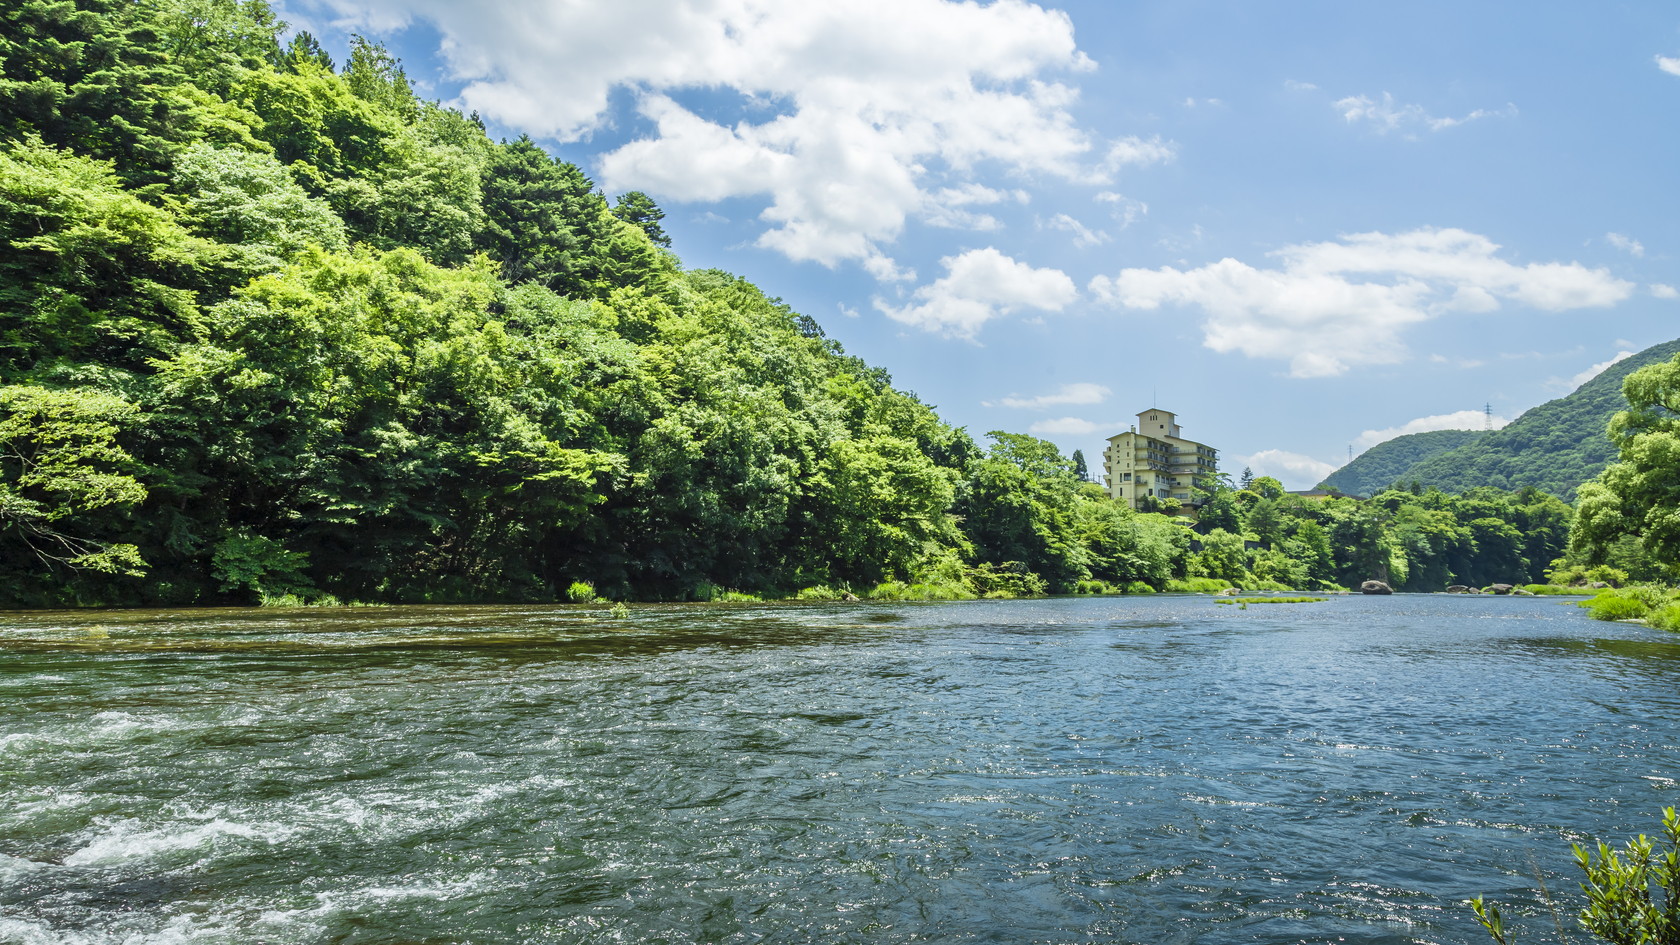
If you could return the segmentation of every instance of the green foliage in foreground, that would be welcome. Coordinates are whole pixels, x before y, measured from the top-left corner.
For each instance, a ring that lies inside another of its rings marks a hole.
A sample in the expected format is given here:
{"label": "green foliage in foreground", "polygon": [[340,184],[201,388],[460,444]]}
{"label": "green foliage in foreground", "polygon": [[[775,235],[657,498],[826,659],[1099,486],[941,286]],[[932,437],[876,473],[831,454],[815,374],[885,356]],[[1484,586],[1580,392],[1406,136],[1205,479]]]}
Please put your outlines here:
{"label": "green foliage in foreground", "polygon": [[[1642,833],[1618,850],[1600,840],[1595,850],[1574,845],[1574,857],[1586,880],[1580,885],[1588,900],[1577,917],[1582,930],[1611,945],[1673,945],[1680,942],[1680,816],[1672,806],[1663,810],[1663,834],[1655,844]],[[1469,902],[1476,917],[1498,945],[1510,945],[1515,940],[1507,930],[1501,910],[1479,896]]]}

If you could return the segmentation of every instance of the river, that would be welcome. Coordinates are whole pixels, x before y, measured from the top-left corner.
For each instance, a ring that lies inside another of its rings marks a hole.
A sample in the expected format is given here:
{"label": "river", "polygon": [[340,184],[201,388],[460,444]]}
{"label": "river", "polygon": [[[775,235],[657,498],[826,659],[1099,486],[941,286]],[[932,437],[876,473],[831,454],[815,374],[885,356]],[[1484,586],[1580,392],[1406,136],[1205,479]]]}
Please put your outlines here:
{"label": "river", "polygon": [[1535,882],[1539,873],[1568,917],[1579,898],[1569,844],[1656,830],[1661,807],[1680,802],[1680,637],[1638,626],[1598,623],[1558,600],[1397,595],[1239,608],[1199,596],[928,604],[642,606],[617,619],[605,609],[573,606],[0,614],[0,941],[12,945],[659,943],[1486,943],[1463,901],[1480,892],[1505,903],[1526,944],[1560,940]]}

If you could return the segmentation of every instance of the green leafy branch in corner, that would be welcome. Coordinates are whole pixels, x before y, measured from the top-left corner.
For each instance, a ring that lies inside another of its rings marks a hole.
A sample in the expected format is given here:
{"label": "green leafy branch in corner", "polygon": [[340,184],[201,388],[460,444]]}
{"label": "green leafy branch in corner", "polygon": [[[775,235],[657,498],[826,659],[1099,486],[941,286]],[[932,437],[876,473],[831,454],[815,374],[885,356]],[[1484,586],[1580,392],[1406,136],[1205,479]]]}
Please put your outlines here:
{"label": "green leafy branch in corner", "polygon": [[[1578,919],[1583,930],[1612,945],[1680,945],[1680,816],[1672,806],[1663,810],[1662,848],[1642,834],[1631,840],[1619,851],[1600,840],[1594,851],[1575,844],[1574,855],[1587,880],[1580,885],[1588,900]],[[1509,945],[1513,940],[1507,931],[1499,907],[1477,897],[1469,902],[1477,918],[1498,945]]]}

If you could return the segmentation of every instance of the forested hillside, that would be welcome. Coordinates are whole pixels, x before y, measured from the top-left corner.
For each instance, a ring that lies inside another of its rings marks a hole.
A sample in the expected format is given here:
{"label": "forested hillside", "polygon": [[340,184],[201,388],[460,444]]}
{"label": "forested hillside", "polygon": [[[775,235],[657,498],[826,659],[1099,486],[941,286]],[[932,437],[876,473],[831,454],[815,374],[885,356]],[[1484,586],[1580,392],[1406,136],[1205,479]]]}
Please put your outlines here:
{"label": "forested hillside", "polygon": [[1532,408],[1510,424],[1456,448],[1429,456],[1390,481],[1417,482],[1449,492],[1461,492],[1479,486],[1513,489],[1532,487],[1571,500],[1582,483],[1598,475],[1616,456],[1616,449],[1605,433],[1614,414],[1628,407],[1622,391],[1623,379],[1642,366],[1669,361],[1680,349],[1679,340],[1656,345],[1614,364],[1570,394]]}
{"label": "forested hillside", "polygon": [[400,66],[379,46],[357,41],[341,70],[307,33],[290,39],[263,2],[27,0],[0,10],[0,240],[0,596],[5,604],[194,603],[331,595],[364,600],[557,599],[577,580],[617,597],[702,598],[726,588],[789,590],[934,575],[971,589],[1066,589],[1082,578],[1164,583],[1186,540],[1182,526],[1087,498],[1054,447],[1026,437],[996,437],[989,451],[828,339],[814,322],[727,273],[683,270],[658,225],[660,210],[639,193],[610,204],[577,167],[554,160],[529,140],[492,142],[473,118],[415,97]]}
{"label": "forested hillside", "polygon": [[1485,431],[1467,430],[1438,430],[1399,436],[1372,447],[1326,478],[1321,485],[1349,495],[1369,496],[1400,481],[1408,470],[1426,458],[1462,445],[1480,436]]}
{"label": "forested hillside", "polygon": [[306,32],[290,37],[261,0],[23,0],[0,7],[0,419],[0,606],[366,601],[712,599],[732,591],[788,595],[963,596],[1160,589],[1197,576],[1215,585],[1346,586],[1382,572],[1407,588],[1536,578],[1563,549],[1570,509],[1543,495],[1392,493],[1369,502],[1302,503],[1262,477],[1252,490],[1202,482],[1203,522],[1131,510],[1075,476],[1074,465],[1045,440],[994,431],[981,443],[828,339],[816,323],[729,273],[684,270],[645,194],[606,198],[582,172],[525,139],[493,142],[474,118],[415,97],[399,64],[380,46],[356,40],[341,68]]}

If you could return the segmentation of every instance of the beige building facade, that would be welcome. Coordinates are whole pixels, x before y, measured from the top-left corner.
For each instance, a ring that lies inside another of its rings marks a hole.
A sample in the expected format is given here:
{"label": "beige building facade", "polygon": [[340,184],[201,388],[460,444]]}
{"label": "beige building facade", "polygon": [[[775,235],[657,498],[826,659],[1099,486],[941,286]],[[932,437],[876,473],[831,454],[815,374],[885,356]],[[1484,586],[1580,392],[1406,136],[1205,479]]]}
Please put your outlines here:
{"label": "beige building facade", "polygon": [[1111,496],[1136,509],[1147,499],[1176,499],[1186,514],[1192,514],[1197,504],[1193,491],[1196,480],[1217,475],[1217,450],[1198,442],[1184,439],[1173,412],[1151,409],[1139,413],[1132,429],[1109,438],[1104,457],[1105,483]]}

